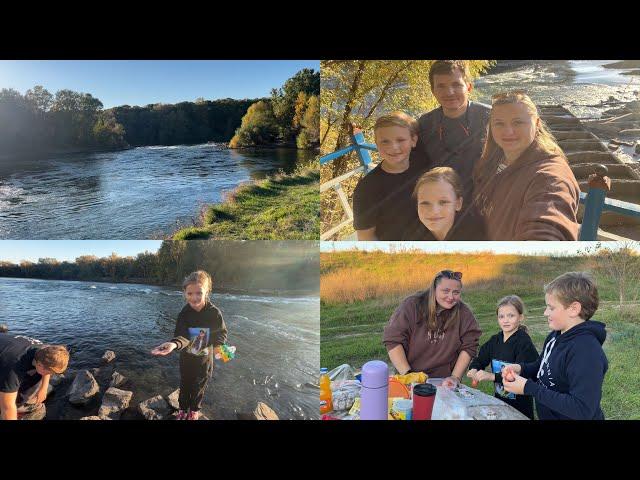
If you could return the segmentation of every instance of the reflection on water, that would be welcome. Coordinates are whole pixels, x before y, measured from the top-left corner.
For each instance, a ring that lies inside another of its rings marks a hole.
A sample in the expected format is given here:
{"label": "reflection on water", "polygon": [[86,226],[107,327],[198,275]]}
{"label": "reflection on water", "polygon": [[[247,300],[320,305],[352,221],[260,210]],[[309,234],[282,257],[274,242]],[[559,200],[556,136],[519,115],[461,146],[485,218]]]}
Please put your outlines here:
{"label": "reflection on water", "polygon": [[534,102],[541,104],[562,104],[578,117],[588,117],[599,118],[603,111],[612,107],[601,104],[612,96],[618,100],[626,102],[638,99],[640,88],[640,77],[631,75],[622,75],[627,70],[605,69],[603,65],[615,62],[611,60],[581,60],[579,61],[530,61],[519,63],[515,68],[495,74],[488,74],[476,80],[474,84],[479,101],[490,104],[492,95],[509,90],[524,89],[531,97]]}
{"label": "reflection on water", "polygon": [[[183,305],[182,293],[175,288],[132,284],[94,283],[2,278],[0,284],[3,323],[7,323],[12,334],[24,334],[49,343],[61,343],[70,347],[72,353],[71,370],[97,367],[104,350],[110,349],[116,352],[116,370],[132,381],[135,394],[134,401],[138,402],[159,394],[168,394],[179,386],[178,353],[163,357],[154,357],[148,353],[154,346],[173,337],[176,317]],[[218,361],[203,404],[203,413],[213,419],[236,419],[236,412],[252,411],[260,400],[273,408],[281,418],[305,419],[318,418],[318,392],[315,384],[319,363],[319,298],[304,296],[287,298],[245,295],[214,294],[211,299],[222,311],[229,330],[228,343],[237,347],[236,358],[225,364]]]}
{"label": "reflection on water", "polygon": [[0,159],[0,238],[23,239],[141,239],[162,237],[172,232],[179,225],[190,225],[198,218],[201,205],[221,201],[224,193],[249,180],[262,178],[281,169],[289,173],[298,161],[313,156],[313,152],[282,149],[239,151],[228,150],[212,144],[188,146],[142,147],[120,152],[56,155],[34,158]]}

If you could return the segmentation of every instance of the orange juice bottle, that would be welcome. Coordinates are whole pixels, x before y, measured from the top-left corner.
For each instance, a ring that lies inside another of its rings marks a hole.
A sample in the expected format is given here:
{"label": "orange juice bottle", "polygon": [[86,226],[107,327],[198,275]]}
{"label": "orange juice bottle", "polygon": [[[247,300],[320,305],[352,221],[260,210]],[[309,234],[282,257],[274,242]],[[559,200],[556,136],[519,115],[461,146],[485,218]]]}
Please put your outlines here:
{"label": "orange juice bottle", "polygon": [[332,401],[332,394],[330,384],[330,380],[327,368],[321,368],[320,373],[320,413],[323,414],[327,413],[333,410]]}

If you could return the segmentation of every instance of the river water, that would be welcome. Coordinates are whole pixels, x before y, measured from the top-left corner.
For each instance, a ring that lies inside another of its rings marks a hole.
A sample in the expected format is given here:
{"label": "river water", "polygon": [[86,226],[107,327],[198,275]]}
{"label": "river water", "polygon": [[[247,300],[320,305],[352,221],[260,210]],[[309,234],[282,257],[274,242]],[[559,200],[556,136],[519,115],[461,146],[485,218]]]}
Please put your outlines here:
{"label": "river water", "polygon": [[245,181],[262,178],[281,169],[288,173],[295,168],[296,163],[314,155],[313,152],[289,149],[231,150],[212,144],[185,146],[161,146],[141,147],[119,152],[71,154],[15,159],[0,159],[0,239],[135,239],[164,238],[181,226],[190,226],[198,218],[202,205],[222,201],[223,194]]}
{"label": "river water", "polygon": [[[60,343],[68,346],[72,354],[69,370],[90,369],[100,365],[100,358],[107,348],[116,352],[115,369],[130,380],[134,394],[132,405],[158,394],[167,394],[179,387],[178,352],[161,358],[149,354],[151,348],[173,337],[176,317],[184,304],[181,292],[176,288],[134,284],[123,284],[0,278],[0,323],[8,324],[10,334],[20,334],[38,339],[45,343]],[[236,357],[227,363],[216,360],[216,366],[203,403],[203,413],[212,419],[236,419],[236,412],[251,412],[259,401],[266,403],[283,419],[305,419],[318,418],[319,320],[319,296],[276,297],[247,294],[214,294],[211,301],[221,309],[229,331],[228,344],[237,346]]]}

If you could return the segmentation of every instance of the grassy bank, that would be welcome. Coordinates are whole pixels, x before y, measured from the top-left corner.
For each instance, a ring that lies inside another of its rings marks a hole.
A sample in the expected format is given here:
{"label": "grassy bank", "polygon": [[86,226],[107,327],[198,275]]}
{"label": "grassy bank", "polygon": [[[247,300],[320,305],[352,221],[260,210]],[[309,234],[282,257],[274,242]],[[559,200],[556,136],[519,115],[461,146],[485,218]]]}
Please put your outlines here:
{"label": "grassy bank", "polygon": [[319,236],[319,216],[320,208],[319,185],[319,173],[317,169],[305,168],[288,175],[281,174],[238,187],[223,203],[212,205],[207,208],[201,220],[201,226],[181,229],[173,235],[173,240],[180,240],[210,238],[217,239],[278,240],[282,239],[301,240],[317,240]]}
{"label": "grassy bank", "polygon": [[[543,285],[565,271],[591,270],[593,259],[582,257],[529,257],[514,255],[469,254],[425,255],[370,253],[340,253],[321,254],[321,366],[331,368],[346,363],[358,368],[367,361],[377,359],[389,362],[385,349],[381,342],[383,329],[401,299],[425,287],[427,278],[440,269],[449,268],[463,271],[463,299],[473,311],[482,329],[481,345],[499,330],[495,315],[495,303],[503,296],[516,293],[522,297],[527,307],[526,325],[539,352],[549,331],[546,319],[543,315],[544,303]],[[640,358],[640,303],[632,301],[626,303],[622,312],[619,307],[616,286],[610,279],[596,275],[602,305],[593,319],[606,323],[608,336],[603,348],[609,360],[609,370],[605,378],[602,406],[607,419],[640,419],[640,394],[635,387],[640,381],[640,372],[637,368]],[[343,292],[339,294],[333,285],[339,277],[343,278]],[[492,395],[492,383],[482,382],[479,388]],[[364,278],[369,278],[368,288],[363,289],[359,285]]]}

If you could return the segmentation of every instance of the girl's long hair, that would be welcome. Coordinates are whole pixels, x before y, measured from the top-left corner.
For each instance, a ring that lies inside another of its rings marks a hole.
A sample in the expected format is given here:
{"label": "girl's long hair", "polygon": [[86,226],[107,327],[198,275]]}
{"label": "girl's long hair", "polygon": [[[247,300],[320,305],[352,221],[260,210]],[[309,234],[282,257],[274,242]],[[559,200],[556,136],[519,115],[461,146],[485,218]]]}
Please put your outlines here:
{"label": "girl's long hair", "polygon": [[496,308],[496,316],[500,307],[508,305],[512,306],[515,308],[519,315],[523,315],[523,318],[519,325],[518,330],[522,330],[528,332],[526,325],[524,325],[524,318],[525,308],[524,304],[522,300],[519,296],[515,295],[510,295],[504,297],[498,301]]}
{"label": "girl's long hair", "polygon": [[444,333],[451,327],[459,323],[461,301],[457,302],[452,308],[452,312],[442,329],[438,329],[436,313],[437,303],[435,295],[435,291],[438,284],[445,278],[457,280],[462,288],[461,276],[463,275],[459,272],[454,272],[450,270],[444,270],[436,274],[428,289],[420,294],[419,311],[420,317],[426,322],[427,328],[429,333]]}
{"label": "girl's long hair", "polygon": [[566,156],[557,143],[549,129],[540,117],[537,107],[528,95],[520,91],[511,92],[494,95],[492,103],[492,108],[487,128],[487,134],[481,157],[476,164],[474,168],[473,175],[474,185],[478,186],[481,194],[483,189],[480,187],[496,174],[498,165],[504,160],[504,152],[500,146],[495,141],[491,127],[491,120],[494,114],[494,107],[502,105],[519,103],[525,105],[528,112],[534,120],[539,119],[534,140],[532,144],[545,153],[556,156],[560,156],[566,160]]}

